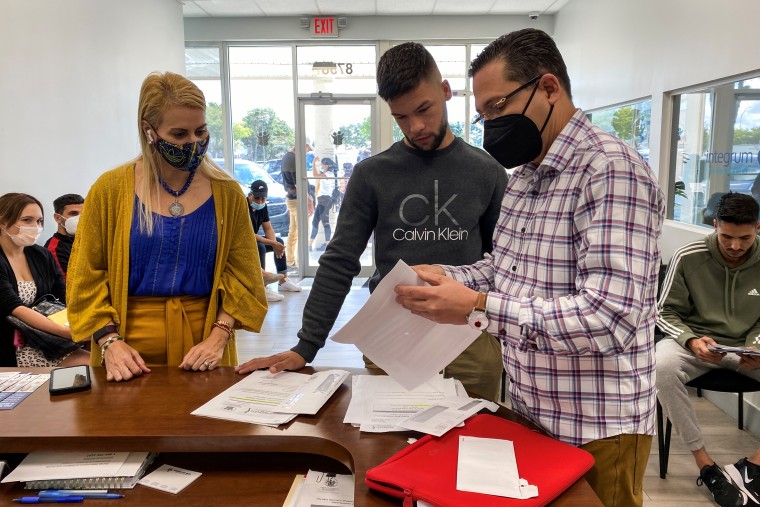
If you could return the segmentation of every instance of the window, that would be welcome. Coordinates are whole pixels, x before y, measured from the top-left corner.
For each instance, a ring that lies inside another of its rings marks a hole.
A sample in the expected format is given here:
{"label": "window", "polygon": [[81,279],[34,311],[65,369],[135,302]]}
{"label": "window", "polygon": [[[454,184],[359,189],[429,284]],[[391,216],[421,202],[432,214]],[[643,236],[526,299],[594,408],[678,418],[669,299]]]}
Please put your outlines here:
{"label": "window", "polygon": [[223,142],[223,123],[224,113],[222,105],[221,69],[220,62],[220,51],[218,47],[187,47],[185,51],[186,71],[186,77],[192,81],[204,94],[207,105],[206,117],[211,138],[208,151],[212,158],[220,158],[224,156]]}
{"label": "window", "polygon": [[277,161],[295,145],[295,118],[293,96],[292,48],[288,46],[234,46],[229,48],[230,86],[230,108],[232,119],[232,133],[235,168],[240,165],[238,160],[248,160],[263,165],[268,161]]}
{"label": "window", "polygon": [[590,112],[589,116],[593,124],[605,131],[617,137],[639,152],[645,160],[649,163],[649,138],[651,111],[651,100],[645,100],[639,102]]}
{"label": "window", "polygon": [[376,73],[376,49],[374,45],[368,46],[347,46],[333,45],[329,46],[297,46],[298,94],[318,93],[375,95],[377,90],[375,77]]}
{"label": "window", "polygon": [[674,128],[670,150],[670,171],[672,187],[677,189],[669,204],[673,219],[681,222],[712,227],[715,205],[722,194],[729,191],[740,192],[760,198],[760,165],[758,159],[760,153],[760,77],[720,84],[673,96],[673,122]]}

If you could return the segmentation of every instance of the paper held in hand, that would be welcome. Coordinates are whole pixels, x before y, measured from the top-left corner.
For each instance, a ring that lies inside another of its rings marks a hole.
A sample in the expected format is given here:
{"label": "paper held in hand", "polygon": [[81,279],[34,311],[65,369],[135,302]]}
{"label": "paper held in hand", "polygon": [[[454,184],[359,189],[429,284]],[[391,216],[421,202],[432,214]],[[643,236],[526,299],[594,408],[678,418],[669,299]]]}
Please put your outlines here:
{"label": "paper held in hand", "polygon": [[728,346],[718,344],[714,345],[708,345],[707,349],[713,352],[742,354],[756,356],[760,356],[760,349],[749,347]]}
{"label": "paper held in hand", "polygon": [[395,289],[396,285],[426,285],[407,264],[400,260],[383,279],[357,314],[336,333],[331,337],[336,342],[354,344],[372,361],[406,389],[411,390],[430,380],[467,348],[483,332],[469,327],[462,315],[462,325],[439,324],[412,313],[397,303]]}

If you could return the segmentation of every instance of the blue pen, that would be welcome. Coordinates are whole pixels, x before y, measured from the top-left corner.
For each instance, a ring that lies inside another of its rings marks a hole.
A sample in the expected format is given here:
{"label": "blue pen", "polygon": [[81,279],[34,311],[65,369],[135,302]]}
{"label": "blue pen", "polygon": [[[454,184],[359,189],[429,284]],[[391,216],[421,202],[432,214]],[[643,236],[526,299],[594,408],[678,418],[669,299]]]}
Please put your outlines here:
{"label": "blue pen", "polygon": [[30,497],[24,497],[11,500],[15,503],[28,504],[51,503],[81,503],[85,500],[83,496],[72,496],[50,497],[45,497],[34,496]]}
{"label": "blue pen", "polygon": [[81,496],[87,499],[119,499],[124,498],[124,494],[110,493],[107,492],[77,493],[53,490],[39,491],[38,496],[44,498],[61,498],[75,496]]}
{"label": "blue pen", "polygon": [[94,494],[105,494],[109,492],[108,489],[78,489],[74,490],[70,489],[47,489],[40,492],[51,493],[58,493],[76,496],[82,496],[87,497]]}

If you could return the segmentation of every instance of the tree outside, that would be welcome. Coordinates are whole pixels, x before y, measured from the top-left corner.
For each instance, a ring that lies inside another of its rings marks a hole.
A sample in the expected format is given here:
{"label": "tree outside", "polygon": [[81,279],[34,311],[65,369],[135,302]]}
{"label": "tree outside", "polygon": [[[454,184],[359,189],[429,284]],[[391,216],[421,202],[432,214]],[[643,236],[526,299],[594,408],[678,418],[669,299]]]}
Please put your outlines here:
{"label": "tree outside", "polygon": [[[264,161],[275,158],[279,158],[295,145],[295,132],[288,124],[277,116],[272,108],[256,108],[249,111],[244,117],[241,124],[249,130],[248,134],[240,138],[246,158],[255,161]],[[266,143],[262,142],[265,133],[268,137]]]}

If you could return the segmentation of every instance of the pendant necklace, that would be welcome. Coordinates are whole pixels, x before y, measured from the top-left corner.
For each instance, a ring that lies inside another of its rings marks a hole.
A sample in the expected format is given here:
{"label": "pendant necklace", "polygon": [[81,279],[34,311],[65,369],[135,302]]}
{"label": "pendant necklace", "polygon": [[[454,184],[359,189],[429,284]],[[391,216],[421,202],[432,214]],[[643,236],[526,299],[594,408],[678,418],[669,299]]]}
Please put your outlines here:
{"label": "pendant necklace", "polygon": [[195,171],[191,171],[189,176],[183,187],[178,192],[169,187],[159,176],[159,180],[164,189],[175,197],[175,200],[168,206],[168,210],[172,217],[178,217],[184,213],[184,206],[179,201],[179,197],[185,193],[189,187],[195,175]]}

